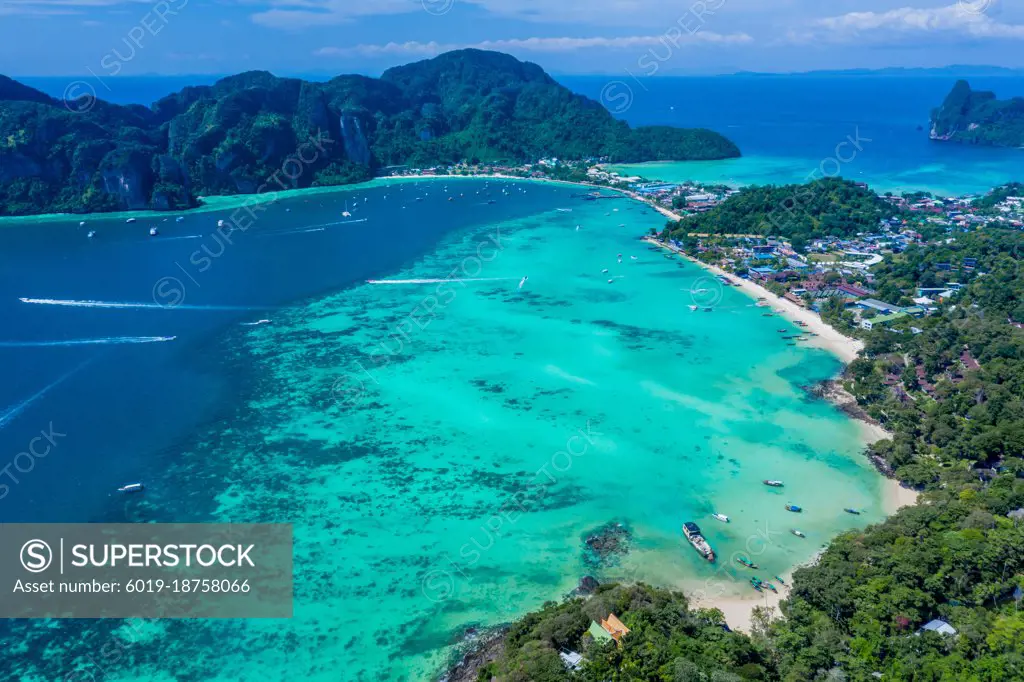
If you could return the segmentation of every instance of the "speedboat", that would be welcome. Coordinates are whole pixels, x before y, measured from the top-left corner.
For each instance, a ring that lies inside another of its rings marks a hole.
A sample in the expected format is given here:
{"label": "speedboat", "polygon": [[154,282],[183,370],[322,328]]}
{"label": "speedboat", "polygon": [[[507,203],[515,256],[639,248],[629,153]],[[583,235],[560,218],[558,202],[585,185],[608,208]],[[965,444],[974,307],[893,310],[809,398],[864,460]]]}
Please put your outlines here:
{"label": "speedboat", "polygon": [[791,512],[798,513],[802,512],[802,508],[796,505],[791,504],[787,504],[785,507],[786,510]]}
{"label": "speedboat", "polygon": [[856,515],[860,515],[861,511],[851,508],[845,508],[844,511],[850,514]]}
{"label": "speedboat", "polygon": [[607,282],[609,283],[613,283],[614,281],[614,279],[608,279]]}
{"label": "speedboat", "polygon": [[132,483],[121,487],[116,490],[122,493],[129,493],[142,492],[144,489],[144,485],[141,483]]}
{"label": "speedboat", "polygon": [[219,221],[218,219],[217,226],[219,227],[223,227],[225,223],[226,222],[222,219],[220,219]]}
{"label": "speedboat", "polygon": [[518,289],[522,289],[522,288],[528,280],[528,276],[524,276],[521,280],[518,286]]}
{"label": "speedboat", "polygon": [[152,236],[156,236],[160,233],[159,232],[156,226],[149,228],[149,235]]}
{"label": "speedboat", "polygon": [[98,233],[94,230],[90,230],[87,234],[87,237],[91,239],[95,237]]}
{"label": "speedboat", "polygon": [[803,532],[797,529],[791,529],[791,533],[796,536],[801,538],[805,538],[806,536]]}
{"label": "speedboat", "polygon": [[691,311],[696,311],[698,308],[698,306],[694,305],[690,305],[689,307]]}
{"label": "speedboat", "polygon": [[601,271],[604,275],[610,271],[606,268]]}
{"label": "speedboat", "polygon": [[779,480],[763,480],[763,484],[770,487],[783,487],[783,482]]}
{"label": "speedboat", "polygon": [[730,521],[729,516],[719,513],[713,513],[712,516],[714,518],[725,523],[729,523]]}

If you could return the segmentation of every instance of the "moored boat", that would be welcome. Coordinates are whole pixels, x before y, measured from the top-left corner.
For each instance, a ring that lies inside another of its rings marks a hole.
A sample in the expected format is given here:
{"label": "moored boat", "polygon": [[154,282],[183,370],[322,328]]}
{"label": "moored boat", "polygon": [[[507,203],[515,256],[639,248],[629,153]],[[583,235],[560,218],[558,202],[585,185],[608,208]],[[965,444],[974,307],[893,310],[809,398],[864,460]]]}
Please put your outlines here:
{"label": "moored boat", "polygon": [[712,516],[714,518],[725,523],[729,523],[730,521],[729,516],[719,513],[713,513]]}
{"label": "moored boat", "polygon": [[788,511],[798,513],[802,512],[802,508],[800,506],[792,504],[787,504],[784,508]]}
{"label": "moored boat", "polygon": [[735,561],[749,568],[754,569],[760,568],[759,566],[748,559],[744,556],[740,556],[735,559]]}
{"label": "moored boat", "polygon": [[127,493],[131,493],[140,492],[144,490],[144,484],[140,483],[132,483],[121,487],[117,489],[118,492]]}
{"label": "moored boat", "polygon": [[763,484],[770,487],[783,487],[783,482],[779,480],[763,480]]}
{"label": "moored boat", "polygon": [[851,508],[845,508],[844,511],[850,514],[856,515],[860,515],[861,513],[859,510]]}
{"label": "moored boat", "polygon": [[690,522],[685,522],[682,527],[683,533],[692,546],[707,560],[713,562],[715,559],[715,554],[710,545],[703,536],[699,527],[696,523]]}
{"label": "moored boat", "polygon": [[159,232],[157,227],[154,226],[149,229],[149,235],[152,236],[156,236],[160,233]]}
{"label": "moored boat", "polygon": [[803,532],[797,529],[791,529],[791,533],[796,536],[801,538],[805,538],[806,536]]}

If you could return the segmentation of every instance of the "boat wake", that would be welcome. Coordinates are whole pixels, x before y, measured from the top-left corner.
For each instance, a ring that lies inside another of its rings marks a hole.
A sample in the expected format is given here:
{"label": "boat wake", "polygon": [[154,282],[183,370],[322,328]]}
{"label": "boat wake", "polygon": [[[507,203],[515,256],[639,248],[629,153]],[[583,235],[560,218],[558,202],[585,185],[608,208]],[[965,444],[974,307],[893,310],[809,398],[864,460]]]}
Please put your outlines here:
{"label": "boat wake", "polygon": [[498,281],[515,281],[517,277],[493,277],[491,278],[435,278],[415,279],[393,280],[366,280],[367,284],[388,285],[419,284],[428,284],[450,282]]}
{"label": "boat wake", "polygon": [[119,337],[50,341],[0,341],[0,348],[56,347],[88,345],[105,345],[136,344],[166,342],[175,340],[177,336],[169,336],[165,337]]}
{"label": "boat wake", "polygon": [[161,237],[157,240],[146,240],[151,243],[156,243],[170,241],[185,240],[198,239],[203,238],[204,235],[189,235],[185,236]]}
{"label": "boat wake", "polygon": [[183,309],[192,310],[227,311],[248,311],[265,309],[267,308],[256,306],[185,305],[169,306],[162,305],[155,303],[133,302],[116,302],[85,300],[44,299],[20,297],[19,301],[30,304],[75,307],[123,309],[142,309],[179,310]]}
{"label": "boat wake", "polygon": [[308,233],[325,231],[327,228],[342,225],[364,223],[369,220],[368,219],[357,219],[332,222],[308,226],[302,228],[261,233],[258,236],[266,237]]}
{"label": "boat wake", "polygon": [[39,391],[28,398],[17,404],[8,408],[0,414],[0,429],[2,429],[36,401],[91,363],[91,359],[80,364]]}

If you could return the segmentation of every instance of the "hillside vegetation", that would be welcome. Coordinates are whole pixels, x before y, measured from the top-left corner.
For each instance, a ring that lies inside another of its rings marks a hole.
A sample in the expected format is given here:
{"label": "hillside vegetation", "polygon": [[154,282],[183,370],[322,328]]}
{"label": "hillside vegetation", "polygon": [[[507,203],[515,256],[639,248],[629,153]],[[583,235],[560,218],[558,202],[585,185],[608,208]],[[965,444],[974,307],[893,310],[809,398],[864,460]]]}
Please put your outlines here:
{"label": "hillside vegetation", "polygon": [[147,107],[114,105],[84,98],[64,103],[0,75],[0,215],[133,209],[178,209],[195,205],[197,196],[247,193],[364,181],[388,165],[430,166],[460,162],[533,161],[545,157],[572,159],[606,157],[617,162],[727,158],[740,155],[734,143],[709,130],[662,127],[632,129],[596,102],[560,86],[538,66],[497,52],[461,50],[386,71],[379,79],[347,74],[319,84],[255,71],[224,78],[212,86],[188,87]]}

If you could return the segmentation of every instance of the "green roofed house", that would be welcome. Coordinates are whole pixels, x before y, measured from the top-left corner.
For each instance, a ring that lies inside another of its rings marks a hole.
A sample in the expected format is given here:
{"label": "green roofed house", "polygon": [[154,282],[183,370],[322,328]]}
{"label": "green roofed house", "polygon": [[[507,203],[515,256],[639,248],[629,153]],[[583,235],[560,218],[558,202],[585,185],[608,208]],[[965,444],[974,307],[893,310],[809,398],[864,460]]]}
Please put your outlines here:
{"label": "green roofed house", "polygon": [[595,641],[599,643],[604,643],[613,640],[612,636],[598,623],[593,620],[588,630],[588,631]]}

